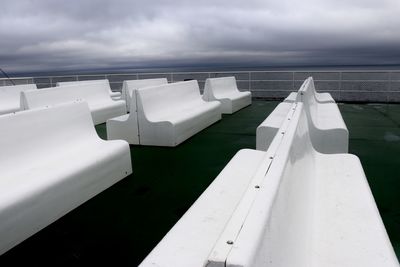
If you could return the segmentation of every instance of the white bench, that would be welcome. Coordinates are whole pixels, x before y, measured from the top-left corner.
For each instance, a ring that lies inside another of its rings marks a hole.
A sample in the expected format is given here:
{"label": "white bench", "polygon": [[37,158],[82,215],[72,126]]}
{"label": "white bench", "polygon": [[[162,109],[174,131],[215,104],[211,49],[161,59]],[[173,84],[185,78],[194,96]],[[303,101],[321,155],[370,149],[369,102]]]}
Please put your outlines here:
{"label": "white bench", "polygon": [[[315,89],[315,86],[313,78],[311,76],[310,88],[307,90],[311,90],[311,91],[315,96],[316,101],[319,103],[335,103],[335,101],[331,95],[330,93],[317,93]],[[297,101],[300,101],[300,99],[297,92],[291,92],[288,97],[284,99],[284,102],[293,103]]]}
{"label": "white bench", "polygon": [[79,81],[59,82],[55,85],[58,87],[59,86],[79,86],[89,84],[98,84],[99,86],[103,86],[104,88],[109,94],[113,100],[120,100],[121,98],[121,92],[115,92],[111,90],[110,84],[108,79],[105,79],[101,80],[91,80]]}
{"label": "white bench", "polygon": [[[336,103],[322,103],[317,102],[312,87],[312,78],[308,78],[303,84],[299,91],[299,101],[303,102],[309,118],[311,133],[312,138],[311,139],[315,149],[322,153],[347,153],[348,149],[348,131],[339,109]],[[270,143],[285,117],[285,113],[290,112],[291,103],[283,102],[277,106],[277,107],[257,129],[256,136],[256,148],[259,150],[267,150]]]}
{"label": "white bench", "polygon": [[397,260],[374,201],[358,158],[348,154],[320,154],[312,148],[308,128],[307,116],[302,103],[292,104],[293,113],[287,115],[283,124],[266,152],[254,150],[240,150],[207,189],[144,260],[139,266],[144,267],[156,266],[163,267],[172,266],[177,267],[190,266],[194,267],[245,266],[249,267],[268,266],[316,266],[339,267],[346,266],[387,267],[398,266]]}
{"label": "white bench", "polygon": [[83,84],[79,86],[63,86],[22,92],[21,98],[24,109],[31,109],[55,105],[78,100],[87,101],[92,115],[93,121],[95,125],[106,122],[107,119],[126,114],[126,104],[123,100],[113,101],[107,92],[104,88],[95,83],[89,83],[87,84]]}
{"label": "white bench", "polygon": [[[138,89],[146,87],[156,86],[158,85],[167,84],[168,82],[169,81],[165,78],[154,78],[156,79],[151,79],[131,80],[126,80],[123,82],[122,91],[122,97],[126,102],[127,106],[127,110],[130,111],[130,109],[131,99],[136,97],[136,96],[133,92]],[[136,109],[136,100],[135,98],[133,102],[135,105],[135,111]]]}
{"label": "white bench", "polygon": [[205,86],[203,95],[203,99],[207,101],[214,101],[216,100],[221,102],[222,112],[224,114],[231,114],[251,104],[252,101],[251,96],[251,92],[241,92],[238,90],[235,77],[224,77],[220,78],[208,78],[205,83]]}
{"label": "white bench", "polygon": [[137,103],[140,144],[144,145],[167,146],[175,146],[207,127],[221,119],[220,103],[216,101],[206,102],[201,97],[197,81],[193,80],[191,81],[180,82],[169,84],[144,88],[137,90]]}
{"label": "white bench", "polygon": [[[257,192],[250,203],[241,202],[211,252],[206,266],[225,266],[229,267],[250,266],[258,267],[295,266],[316,266],[333,267],[354,266],[373,267],[377,266],[388,267],[399,267],[397,259],[386,232],[359,160],[356,156],[348,154],[322,154],[313,149],[307,115],[302,103],[299,102],[287,128],[284,132],[282,141],[267,171],[259,185],[259,189],[251,189]],[[240,211],[246,207],[246,214]]]}
{"label": "white bench", "polygon": [[124,141],[105,141],[99,138],[94,128],[88,107],[85,102],[60,105],[50,108],[43,108],[19,112],[0,116],[1,131],[0,138],[0,255],[42,229],[86,201],[128,175],[132,172],[129,145]]}
{"label": "white bench", "polygon": [[22,91],[32,90],[36,90],[37,88],[35,84],[26,84],[24,85],[2,86],[0,88],[0,115],[15,112],[21,110],[21,104],[20,95]]}

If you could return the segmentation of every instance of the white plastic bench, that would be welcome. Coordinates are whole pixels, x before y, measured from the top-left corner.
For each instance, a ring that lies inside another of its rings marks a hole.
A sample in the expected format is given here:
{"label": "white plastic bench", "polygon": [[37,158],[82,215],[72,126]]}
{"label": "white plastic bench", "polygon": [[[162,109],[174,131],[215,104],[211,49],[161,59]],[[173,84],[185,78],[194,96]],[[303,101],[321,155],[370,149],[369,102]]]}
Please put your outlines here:
{"label": "white plastic bench", "polygon": [[190,81],[180,82],[169,84],[144,88],[137,90],[137,103],[140,144],[144,145],[167,146],[175,146],[207,127],[221,119],[221,114],[220,103],[217,101],[206,102],[201,97],[197,81],[194,80]]}
{"label": "white plastic bench", "polygon": [[235,77],[223,77],[219,78],[208,78],[205,83],[205,86],[203,95],[203,99],[207,101],[214,101],[216,100],[221,102],[222,112],[224,114],[231,114],[251,104],[252,101],[251,96],[251,92],[241,92],[238,90]]}
{"label": "white plastic bench", "polygon": [[105,79],[101,80],[91,80],[79,81],[59,82],[55,85],[58,87],[59,86],[77,86],[89,84],[98,84],[99,86],[103,86],[104,88],[109,94],[113,100],[120,100],[121,98],[121,92],[115,92],[111,90],[110,84],[108,79]]}
{"label": "white plastic bench", "polygon": [[20,95],[22,91],[32,90],[36,90],[37,89],[36,84],[26,84],[24,85],[2,86],[0,88],[0,115],[15,112],[21,110],[21,104]]}
{"label": "white plastic bench", "polygon": [[95,125],[106,122],[107,119],[126,114],[126,106],[125,102],[121,100],[115,101],[112,100],[106,90],[97,84],[93,83],[89,83],[87,84],[83,84],[79,86],[62,86],[55,88],[55,87],[37,90],[22,92],[21,98],[24,109],[31,109],[55,105],[79,100],[88,102],[89,107],[92,115],[93,121]]}
{"label": "white plastic bench", "polygon": [[[299,103],[283,136],[282,142],[276,152],[268,170],[259,184],[259,189],[251,189],[257,192],[250,203],[241,202],[211,252],[206,266],[225,266],[229,267],[250,266],[258,267],[295,266],[336,267],[351,266],[376,267],[399,267],[397,259],[378,211],[360,162],[356,156],[348,154],[322,154],[313,149],[307,115],[302,103]],[[246,207],[246,213],[240,212]]]}
{"label": "white plastic bench", "polygon": [[[311,139],[314,147],[316,150],[322,153],[347,153],[348,149],[348,131],[339,109],[336,103],[322,103],[317,102],[312,87],[312,78],[309,78],[304,82],[299,91],[299,100],[305,104],[305,109],[309,118]],[[257,129],[256,136],[256,148],[259,150],[267,150],[269,145],[274,137],[284,119],[287,112],[290,112],[291,103],[283,102],[277,106],[277,107]]]}
{"label": "white plastic bench", "polygon": [[397,260],[376,206],[358,158],[348,154],[320,154],[312,148],[308,128],[307,116],[302,103],[292,105],[293,112],[285,117],[285,121],[266,152],[254,150],[240,150],[207,189],[144,260],[140,266],[145,267],[155,266],[164,267],[171,266],[214,267],[225,266],[234,267],[244,266],[248,267],[267,266],[275,267],[308,266],[340,267],[345,266],[387,267],[398,266]]}
{"label": "white plastic bench", "polygon": [[[131,99],[137,97],[132,93],[136,90],[142,88],[160,85],[169,83],[167,82],[169,81],[165,78],[154,78],[156,79],[151,79],[131,80],[126,80],[123,82],[122,91],[122,97],[126,102],[127,106],[127,110],[130,111],[130,109]],[[135,105],[135,111],[136,109],[136,100],[135,98],[133,102]]]}
{"label": "white plastic bench", "polygon": [[128,175],[132,172],[129,145],[124,141],[105,141],[99,138],[92,123],[90,112],[85,102],[60,105],[53,107],[24,111],[0,116],[1,131],[0,138],[0,255],[75,208]]}
{"label": "white plastic bench", "polygon": [[[319,103],[335,103],[335,101],[331,95],[330,93],[317,93],[315,89],[315,86],[313,78],[311,76],[310,88],[307,90],[311,90],[311,91],[315,96],[316,101]],[[300,101],[300,99],[297,92],[291,92],[288,97],[284,99],[284,102],[293,103],[297,101]]]}

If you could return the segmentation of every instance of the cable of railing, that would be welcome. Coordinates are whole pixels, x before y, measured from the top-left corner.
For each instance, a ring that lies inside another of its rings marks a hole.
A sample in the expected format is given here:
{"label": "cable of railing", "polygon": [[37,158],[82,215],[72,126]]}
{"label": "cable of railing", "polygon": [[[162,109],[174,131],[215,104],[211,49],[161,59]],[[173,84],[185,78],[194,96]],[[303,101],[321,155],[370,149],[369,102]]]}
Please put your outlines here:
{"label": "cable of railing", "polygon": [[3,74],[6,78],[7,77],[8,80],[14,85],[15,85],[14,81],[10,78],[6,72],[1,68],[0,69],[0,70]]}

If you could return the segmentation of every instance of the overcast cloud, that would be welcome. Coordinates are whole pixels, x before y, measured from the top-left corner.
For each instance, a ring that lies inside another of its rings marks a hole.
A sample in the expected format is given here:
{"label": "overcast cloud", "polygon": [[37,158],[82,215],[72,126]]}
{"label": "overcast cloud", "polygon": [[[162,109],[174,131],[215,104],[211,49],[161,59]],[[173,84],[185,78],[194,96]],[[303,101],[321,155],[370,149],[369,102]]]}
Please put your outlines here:
{"label": "overcast cloud", "polygon": [[301,1],[275,0],[216,0],[194,1],[172,0],[141,1],[81,0],[77,1],[53,0],[15,0],[1,1],[0,22],[0,67],[8,71],[53,70],[131,66],[132,67],[189,65],[206,64],[277,65],[340,64],[400,64],[400,0],[305,0]]}

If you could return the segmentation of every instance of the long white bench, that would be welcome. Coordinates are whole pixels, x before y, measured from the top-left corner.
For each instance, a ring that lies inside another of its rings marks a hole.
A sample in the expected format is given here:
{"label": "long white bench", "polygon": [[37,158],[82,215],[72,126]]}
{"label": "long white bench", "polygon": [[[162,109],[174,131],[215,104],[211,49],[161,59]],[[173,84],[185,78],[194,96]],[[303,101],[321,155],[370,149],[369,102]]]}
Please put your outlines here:
{"label": "long white bench", "polygon": [[207,189],[144,260],[140,267],[155,266],[163,267],[172,266],[212,267],[267,266],[275,267],[308,266],[320,267],[365,266],[398,267],[398,263],[371,193],[360,163],[357,157],[347,154],[321,154],[314,150],[310,141],[308,117],[302,103],[291,105],[292,112],[285,117],[285,121],[266,152],[248,149],[239,151]]}
{"label": "long white bench", "polygon": [[121,96],[121,92],[115,92],[111,90],[110,84],[108,79],[104,79],[102,80],[91,80],[79,81],[59,82],[55,85],[58,87],[59,86],[77,86],[89,84],[98,84],[99,86],[103,86],[104,88],[109,94],[113,100],[120,100],[122,95]]}
{"label": "long white bench", "polygon": [[24,85],[2,86],[0,88],[0,115],[15,112],[21,110],[21,104],[20,95],[22,91],[32,90],[36,90],[37,89],[36,84],[24,84]]}
{"label": "long white bench", "polygon": [[22,92],[21,99],[24,109],[30,109],[43,107],[81,100],[87,101],[92,115],[93,121],[95,125],[106,122],[107,119],[126,114],[126,104],[123,100],[113,101],[105,89],[97,84],[89,83],[87,84],[83,84],[79,86],[62,86],[55,88],[56,87]]}
{"label": "long white bench", "polygon": [[219,78],[208,78],[205,83],[205,86],[203,95],[203,99],[207,101],[214,101],[216,100],[221,102],[222,112],[224,114],[231,114],[251,104],[252,101],[251,96],[251,92],[241,92],[238,90],[235,77],[223,77]]}
{"label": "long white bench", "polygon": [[302,103],[299,103],[284,134],[283,138],[251,204],[241,202],[238,207],[247,206],[247,213],[236,214],[240,209],[236,210],[210,254],[207,266],[225,266],[229,267],[250,266],[259,267],[293,266],[330,267],[354,266],[373,267],[377,266],[388,267],[399,267],[398,262],[382,221],[359,160],[356,156],[348,154],[322,154],[313,149],[307,115]]}
{"label": "long white bench", "polygon": [[0,255],[5,252],[94,196],[130,174],[132,170],[129,146],[125,141],[105,141],[99,138],[94,128],[87,104],[83,102],[78,102],[51,107],[25,111],[0,116],[0,175]]}
{"label": "long white bench", "polygon": [[[311,88],[309,88],[315,96],[316,101],[319,103],[335,103],[335,101],[331,95],[330,93],[317,93],[315,89],[315,86],[313,78],[311,76],[311,85],[310,83]],[[284,102],[293,103],[300,100],[299,96],[297,92],[291,92],[288,97],[284,99]]]}
{"label": "long white bench", "polygon": [[140,144],[144,145],[167,146],[175,146],[207,127],[221,119],[220,103],[216,101],[206,102],[201,97],[199,88],[196,80],[181,82],[145,88],[137,90],[137,106]]}
{"label": "long white bench", "polygon": [[[131,102],[135,104],[135,111],[136,109],[136,93],[133,92],[136,90],[142,88],[160,85],[169,83],[167,82],[169,81],[165,78],[153,78],[155,79],[150,79],[130,80],[126,80],[123,82],[122,91],[122,97],[126,102],[127,106],[127,110],[130,111],[130,106]],[[134,97],[134,101],[131,101],[133,99]]]}
{"label": "long white bench", "polygon": [[[315,92],[312,88],[313,81],[311,77],[304,82],[299,91],[299,101],[303,102],[309,118],[311,139],[315,149],[322,153],[347,153],[348,149],[348,131],[339,109],[336,103],[324,103],[322,104],[316,101]],[[258,126],[256,134],[256,148],[259,150],[267,150],[269,145],[274,137],[274,135],[278,130],[284,119],[287,112],[290,112],[291,103],[283,102],[277,106],[277,108]]]}

